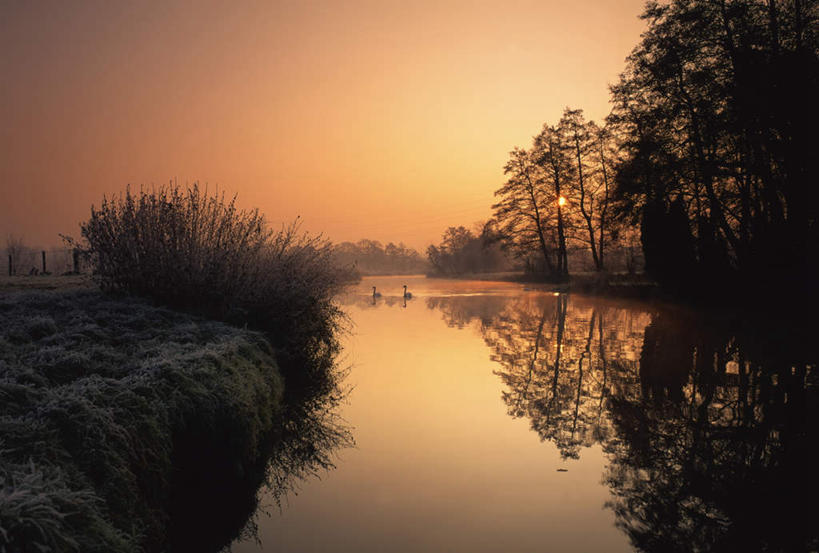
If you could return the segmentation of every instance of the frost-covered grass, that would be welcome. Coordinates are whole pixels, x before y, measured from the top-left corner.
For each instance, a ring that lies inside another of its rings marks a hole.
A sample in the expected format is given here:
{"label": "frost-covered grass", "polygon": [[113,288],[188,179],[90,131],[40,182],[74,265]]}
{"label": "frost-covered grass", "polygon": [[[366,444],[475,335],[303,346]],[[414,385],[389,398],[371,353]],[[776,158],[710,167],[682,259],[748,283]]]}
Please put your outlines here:
{"label": "frost-covered grass", "polygon": [[113,299],[92,290],[53,292],[19,292],[0,295],[0,551],[134,551],[167,549],[170,513],[180,456],[189,463],[197,450],[211,453],[202,462],[212,462],[214,455],[234,479],[250,478],[266,460],[282,397],[282,382],[268,341],[259,334],[153,306],[136,299]]}

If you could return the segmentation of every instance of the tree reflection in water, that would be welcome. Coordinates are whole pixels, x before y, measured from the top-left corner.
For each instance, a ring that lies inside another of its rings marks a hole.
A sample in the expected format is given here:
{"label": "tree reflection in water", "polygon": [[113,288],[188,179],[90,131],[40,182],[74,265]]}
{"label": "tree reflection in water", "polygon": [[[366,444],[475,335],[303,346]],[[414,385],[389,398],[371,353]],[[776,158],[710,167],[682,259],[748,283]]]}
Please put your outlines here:
{"label": "tree reflection in water", "polygon": [[686,311],[643,307],[599,299],[532,295],[513,298],[440,298],[427,300],[427,307],[441,310],[448,325],[463,327],[476,320],[506,389],[501,394],[511,416],[528,418],[541,439],[555,443],[564,458],[579,458],[583,448],[599,443],[609,459],[604,479],[613,494],[607,506],[614,511],[618,527],[628,534],[634,547],[642,551],[819,551],[817,448],[819,441],[819,378],[815,369],[816,352],[810,339],[782,328],[761,330],[739,322],[699,316]]}
{"label": "tree reflection in water", "polygon": [[496,372],[506,385],[502,396],[511,417],[529,417],[533,429],[542,439],[554,441],[564,458],[578,458],[581,448],[607,439],[611,432],[611,421],[606,415],[607,397],[630,393],[637,381],[637,367],[643,330],[650,320],[650,313],[633,309],[622,309],[603,301],[592,301],[561,296],[530,295],[513,298],[443,298],[428,301],[428,308],[441,308],[448,325],[464,327],[471,320],[480,319],[480,332],[491,351],[491,358],[502,367]]}

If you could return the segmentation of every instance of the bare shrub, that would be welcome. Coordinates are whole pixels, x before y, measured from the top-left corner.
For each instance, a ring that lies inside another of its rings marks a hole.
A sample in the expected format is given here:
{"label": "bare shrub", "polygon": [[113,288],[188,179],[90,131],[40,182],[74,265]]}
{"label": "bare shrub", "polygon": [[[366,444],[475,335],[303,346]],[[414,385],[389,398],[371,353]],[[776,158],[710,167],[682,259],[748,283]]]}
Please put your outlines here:
{"label": "bare shrub", "polygon": [[332,298],[349,279],[349,274],[333,265],[331,243],[320,236],[311,236],[301,231],[297,221],[276,231],[270,230],[258,210],[245,211],[237,208],[235,200],[209,194],[195,184],[187,188],[170,185],[151,192],[132,193],[130,189],[118,197],[104,199],[99,208],[92,207],[91,218],[81,226],[96,277],[102,289],[150,297],[166,305],[266,331],[274,345],[286,351],[280,356],[295,355],[303,361],[305,356],[321,355],[322,350],[337,348],[335,334],[341,315]]}
{"label": "bare shrub", "polygon": [[94,258],[96,278],[103,289],[146,295],[174,303],[197,298],[204,299],[209,303],[222,300],[226,301],[254,280],[255,260],[271,236],[258,212],[243,212],[236,209],[234,201],[226,202],[223,197],[209,196],[195,185],[184,191],[175,186],[163,187],[157,192],[133,194],[129,189],[120,197],[104,198],[99,208],[92,207],[90,219],[82,225],[82,233]]}

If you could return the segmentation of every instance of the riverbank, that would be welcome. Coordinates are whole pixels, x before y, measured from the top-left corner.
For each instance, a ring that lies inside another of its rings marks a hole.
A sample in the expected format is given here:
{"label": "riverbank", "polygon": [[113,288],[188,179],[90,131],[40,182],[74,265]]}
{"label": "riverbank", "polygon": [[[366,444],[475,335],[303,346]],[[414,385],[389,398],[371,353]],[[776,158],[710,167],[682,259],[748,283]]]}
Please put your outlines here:
{"label": "riverbank", "polygon": [[[0,296],[0,497],[0,548],[6,551],[61,550],[132,552],[137,551],[185,550],[185,536],[173,513],[207,511],[221,506],[201,504],[203,497],[222,500],[209,487],[218,479],[216,488],[253,490],[238,500],[255,506],[255,491],[264,480],[268,456],[275,439],[276,420],[282,409],[283,382],[270,345],[261,334],[165,309],[137,299],[114,299],[93,290],[10,291],[6,288]],[[60,277],[33,277],[24,284],[69,284]],[[229,539],[237,530],[202,529],[215,540]],[[209,489],[193,495],[200,504],[191,506],[188,490]]]}
{"label": "riverbank", "polygon": [[550,291],[635,299],[668,299],[656,283],[643,274],[613,273],[604,273],[588,272],[571,274],[568,282],[559,283],[546,280],[540,276],[519,272],[471,273],[456,276],[438,275],[426,275],[432,278],[444,278],[456,280],[466,280],[508,282],[515,282],[536,285]]}

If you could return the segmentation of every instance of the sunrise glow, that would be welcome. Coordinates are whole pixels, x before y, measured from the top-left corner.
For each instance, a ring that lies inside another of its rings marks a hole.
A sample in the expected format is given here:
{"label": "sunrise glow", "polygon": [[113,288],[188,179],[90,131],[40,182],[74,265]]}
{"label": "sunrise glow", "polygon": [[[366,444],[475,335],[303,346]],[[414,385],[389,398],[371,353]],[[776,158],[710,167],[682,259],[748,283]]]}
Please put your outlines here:
{"label": "sunrise glow", "polygon": [[502,183],[506,152],[516,145],[526,146],[544,120],[557,118],[567,105],[583,105],[588,115],[598,120],[610,112],[608,84],[615,81],[644,24],[638,17],[643,1],[549,2],[335,2],[313,3],[242,2],[228,9],[216,2],[111,3],[21,2],[0,7],[0,62],[4,84],[0,89],[0,198],[0,236],[14,232],[36,247],[61,244],[58,233],[77,235],[77,224],[104,194],[117,194],[125,188],[196,181],[238,197],[240,205],[259,208],[275,224],[301,216],[307,229],[323,232],[335,241],[370,239],[405,243],[422,251],[451,224],[468,225],[491,218],[492,192]]}

